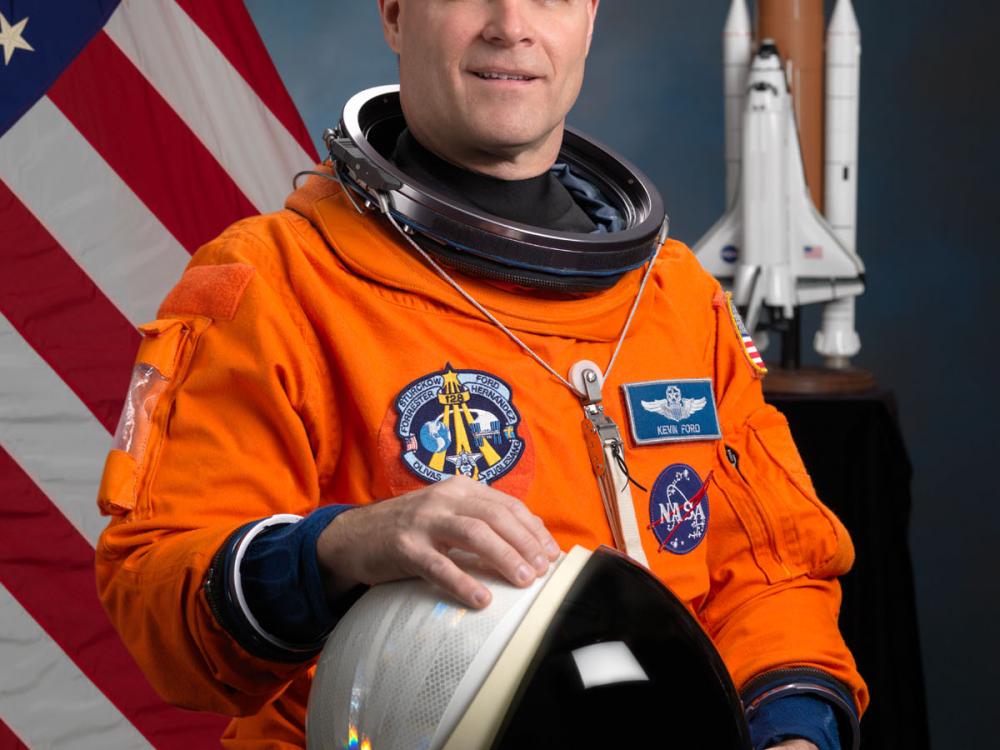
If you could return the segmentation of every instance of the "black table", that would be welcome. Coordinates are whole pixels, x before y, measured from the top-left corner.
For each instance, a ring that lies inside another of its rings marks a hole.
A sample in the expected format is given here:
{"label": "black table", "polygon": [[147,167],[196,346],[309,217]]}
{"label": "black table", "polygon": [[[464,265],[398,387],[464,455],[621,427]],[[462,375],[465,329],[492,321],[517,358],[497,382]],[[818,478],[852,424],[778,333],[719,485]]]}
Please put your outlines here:
{"label": "black table", "polygon": [[852,396],[815,396],[769,395],[767,400],[786,415],[800,452],[822,501],[837,513],[852,535],[856,550],[855,568],[842,579],[844,598],[840,619],[842,632],[870,689],[873,701],[862,721],[862,747],[866,750],[926,750],[930,744],[910,553],[908,543],[911,468],[899,428],[894,397],[890,392],[880,390]]}

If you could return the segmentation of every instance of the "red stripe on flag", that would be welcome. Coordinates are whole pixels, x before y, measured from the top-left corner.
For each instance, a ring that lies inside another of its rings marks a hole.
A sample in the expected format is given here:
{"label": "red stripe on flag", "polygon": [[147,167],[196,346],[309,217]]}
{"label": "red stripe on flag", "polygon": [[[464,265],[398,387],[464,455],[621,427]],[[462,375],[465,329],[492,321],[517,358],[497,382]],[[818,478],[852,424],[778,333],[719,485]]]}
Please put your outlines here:
{"label": "red stripe on flag", "polygon": [[138,332],[4,183],[0,180],[0,227],[4,227],[5,245],[0,283],[0,310],[25,340],[84,403],[109,432],[114,432],[128,386],[134,357],[140,341]]}
{"label": "red stripe on flag", "polygon": [[317,153],[299,113],[281,80],[242,0],[215,0],[209,3],[202,0],[177,0],[178,4],[215,45],[230,63],[248,83],[258,96],[314,161],[319,161]]}
{"label": "red stripe on flag", "polygon": [[0,718],[0,750],[29,750],[27,747]]}
{"label": "red stripe on flag", "polygon": [[[98,34],[49,89],[48,95],[54,103],[185,248],[192,252],[235,221],[258,212],[208,150],[103,30]],[[113,217],[95,217],[95,220],[110,221]]]}
{"label": "red stripe on flag", "polygon": [[94,551],[4,449],[0,450],[0,580],[16,599],[83,672],[157,749],[164,750],[217,747],[226,721],[214,714],[200,714],[170,707],[157,696],[114,631],[99,602],[94,581]]}

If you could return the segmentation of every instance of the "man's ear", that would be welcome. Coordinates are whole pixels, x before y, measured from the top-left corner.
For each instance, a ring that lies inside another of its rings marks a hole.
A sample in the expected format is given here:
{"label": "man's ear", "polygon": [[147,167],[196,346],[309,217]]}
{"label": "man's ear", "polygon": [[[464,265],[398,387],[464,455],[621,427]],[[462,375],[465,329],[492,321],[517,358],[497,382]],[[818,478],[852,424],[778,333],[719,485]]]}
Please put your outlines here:
{"label": "man's ear", "polygon": [[377,0],[385,39],[389,47],[398,55],[400,51],[399,47],[400,33],[399,19],[400,15],[400,0]]}
{"label": "man's ear", "polygon": [[589,52],[592,40],[594,30],[594,26],[600,0],[590,0],[588,9],[590,18],[589,23],[590,22],[587,39],[587,51]]}

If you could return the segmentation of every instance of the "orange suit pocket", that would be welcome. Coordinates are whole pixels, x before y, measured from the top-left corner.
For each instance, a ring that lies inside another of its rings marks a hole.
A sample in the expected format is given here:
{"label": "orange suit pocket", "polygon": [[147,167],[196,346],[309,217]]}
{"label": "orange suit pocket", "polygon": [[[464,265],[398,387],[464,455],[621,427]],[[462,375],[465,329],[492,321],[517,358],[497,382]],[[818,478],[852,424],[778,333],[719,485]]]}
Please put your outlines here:
{"label": "orange suit pocket", "polygon": [[198,336],[212,322],[207,317],[159,319],[138,327],[144,338],[138,352],[132,378],[102,477],[98,497],[98,504],[103,514],[122,515],[133,511],[139,502],[143,474],[147,465],[151,447],[155,447],[162,435],[173,391],[189,360]]}
{"label": "orange suit pocket", "polygon": [[846,573],[853,563],[854,549],[847,530],[836,516],[818,498],[782,415],[774,410],[768,409],[751,418],[745,428],[729,436],[718,446],[724,471],[718,483],[749,538],[755,562],[771,584],[804,574],[818,578],[828,578]]}

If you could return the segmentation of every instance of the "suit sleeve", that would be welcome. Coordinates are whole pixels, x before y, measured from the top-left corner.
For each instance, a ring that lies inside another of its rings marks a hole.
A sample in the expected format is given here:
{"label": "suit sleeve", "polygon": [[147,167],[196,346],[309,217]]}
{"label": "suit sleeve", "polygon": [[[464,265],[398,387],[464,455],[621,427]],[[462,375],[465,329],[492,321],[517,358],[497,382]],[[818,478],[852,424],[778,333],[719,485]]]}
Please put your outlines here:
{"label": "suit sleeve", "polygon": [[244,650],[213,615],[203,586],[217,554],[239,529],[262,518],[306,516],[320,504],[321,469],[316,456],[336,454],[335,433],[321,416],[331,410],[310,408],[320,396],[315,353],[295,300],[275,269],[262,270],[246,257],[256,242],[244,232],[232,230],[198,252],[187,272],[161,307],[158,319],[145,326],[129,396],[102,479],[98,504],[111,519],[98,544],[96,568],[99,595],[113,623],[158,692],[174,705],[232,715],[253,714],[308,666],[302,662],[284,663],[260,658]]}
{"label": "suit sleeve", "polygon": [[848,532],[837,518],[818,498],[782,415],[764,402],[761,385],[762,373],[747,352],[740,325],[722,292],[715,295],[716,331],[715,372],[723,439],[718,446],[720,468],[715,473],[721,513],[713,514],[714,534],[709,538],[710,594],[700,613],[751,713],[764,700],[777,699],[796,692],[790,685],[806,686],[806,691],[850,712],[845,722],[855,725],[868,700],[867,689],[837,627],[841,596],[837,577],[849,571],[855,555]]}

